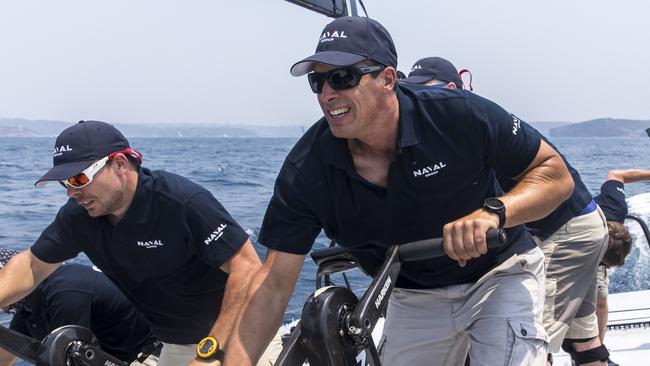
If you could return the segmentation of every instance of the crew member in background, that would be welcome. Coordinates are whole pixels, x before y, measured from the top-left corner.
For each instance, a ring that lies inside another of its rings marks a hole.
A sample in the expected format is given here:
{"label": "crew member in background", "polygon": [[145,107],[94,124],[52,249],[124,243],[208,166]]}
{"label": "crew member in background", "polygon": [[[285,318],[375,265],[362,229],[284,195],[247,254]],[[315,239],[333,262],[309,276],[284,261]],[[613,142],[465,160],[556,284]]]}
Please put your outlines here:
{"label": "crew member in background", "polygon": [[[597,312],[600,341],[604,343],[605,334],[607,329],[608,309],[607,297],[609,280],[607,273],[608,268],[622,266],[632,247],[632,237],[628,230],[623,224],[628,212],[628,208],[625,198],[624,184],[650,180],[650,170],[632,169],[625,170],[612,170],[608,172],[607,180],[601,185],[601,193],[593,198],[602,209],[607,220],[607,225],[609,232],[609,241],[608,248],[598,270],[598,289]],[[608,358],[608,365],[613,366],[619,365]]]}
{"label": "crew member in background", "polygon": [[[557,353],[561,346],[578,365],[604,365],[609,354],[598,335],[598,324],[596,316],[596,271],[607,247],[607,231],[604,216],[576,171],[562,155],[574,183],[574,188],[570,197],[546,217],[526,224],[537,244],[545,253],[546,277],[546,298],[544,312],[544,325],[549,337],[549,349],[547,364],[552,364],[552,353]],[[462,81],[456,67],[449,61],[440,57],[428,57],[415,62],[408,77],[401,82],[454,89],[462,87]],[[515,188],[517,181],[509,177],[497,173],[497,179],[503,190],[507,192]],[[545,137],[524,121],[519,121],[519,126],[530,134],[538,137],[557,150]]]}
{"label": "crew member in background", "polygon": [[[132,366],[156,366],[161,344],[157,342],[146,319],[139,313],[122,293],[100,272],[88,266],[76,264],[67,264],[58,268],[29,295],[23,299],[2,309],[14,315],[9,328],[40,341],[53,330],[65,325],[79,325],[90,329],[97,338],[101,349]],[[0,347],[0,366],[11,366],[17,357]],[[0,247],[0,269],[19,251]]]}

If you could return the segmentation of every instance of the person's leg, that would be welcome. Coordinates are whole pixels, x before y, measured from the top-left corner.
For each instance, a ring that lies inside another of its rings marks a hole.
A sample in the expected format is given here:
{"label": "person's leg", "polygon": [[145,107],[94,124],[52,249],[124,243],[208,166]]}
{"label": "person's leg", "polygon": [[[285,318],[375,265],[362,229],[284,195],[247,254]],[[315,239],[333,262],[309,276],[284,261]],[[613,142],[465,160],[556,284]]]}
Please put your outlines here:
{"label": "person's leg", "polygon": [[540,366],[545,364],[547,357],[547,336],[543,327],[542,316],[544,297],[544,265],[543,254],[536,248],[522,254],[514,256],[482,277],[468,293],[463,308],[458,310],[458,317],[464,321],[470,340],[469,356],[471,366],[506,365],[523,365]]}
{"label": "person's leg", "polygon": [[[556,243],[556,248],[549,261],[548,275],[556,280],[555,310],[554,315],[555,324],[562,324],[565,331],[563,335],[557,334],[551,334],[556,337],[551,339],[551,351],[555,353],[558,344],[571,355],[572,360],[579,365],[606,365],[602,362],[607,359],[608,352],[598,338],[598,324],[596,314],[596,300],[597,292],[596,279],[598,266],[607,248],[608,234],[605,218],[601,211],[598,209],[591,213],[573,218],[560,230],[552,236]],[[567,323],[569,328],[564,328]]]}
{"label": "person's leg", "polygon": [[598,320],[599,337],[601,342],[604,342],[605,334],[607,329],[608,311],[608,285],[607,270],[604,265],[600,265],[598,269],[597,280],[597,306],[596,313]]}
{"label": "person's leg", "polygon": [[[537,241],[539,246],[544,252],[547,264],[546,297],[544,312],[544,326],[549,335],[549,352],[555,353],[559,351],[564,339],[570,331],[570,327],[574,318],[579,317],[586,317],[595,312],[595,282],[597,267],[606,249],[608,236],[606,225],[600,209],[591,213],[573,218],[565,225],[544,241]],[[584,336],[585,329],[577,329],[574,333],[580,333]],[[594,315],[594,328],[597,336],[597,323]],[[589,336],[573,337],[574,338],[591,338]]]}
{"label": "person's leg", "polygon": [[157,366],[177,366],[186,365],[190,363],[196,356],[196,344],[183,345],[177,344],[164,343],[161,353],[159,357]]}
{"label": "person's leg", "polygon": [[467,354],[468,343],[466,334],[457,330],[454,317],[454,309],[460,307],[461,301],[452,299],[467,289],[470,285],[457,285],[440,289],[420,290],[395,289],[390,298],[382,338],[378,346],[381,359],[383,365],[400,366],[455,366],[462,365]]}

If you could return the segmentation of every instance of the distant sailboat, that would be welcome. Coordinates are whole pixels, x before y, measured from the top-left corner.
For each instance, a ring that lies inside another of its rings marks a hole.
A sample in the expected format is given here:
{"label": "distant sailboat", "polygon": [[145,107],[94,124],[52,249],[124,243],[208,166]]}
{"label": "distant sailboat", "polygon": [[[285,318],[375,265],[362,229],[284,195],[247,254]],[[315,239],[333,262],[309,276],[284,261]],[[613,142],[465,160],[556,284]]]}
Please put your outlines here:
{"label": "distant sailboat", "polygon": [[181,138],[184,137],[182,133],[179,131],[177,131],[178,138],[179,137]]}

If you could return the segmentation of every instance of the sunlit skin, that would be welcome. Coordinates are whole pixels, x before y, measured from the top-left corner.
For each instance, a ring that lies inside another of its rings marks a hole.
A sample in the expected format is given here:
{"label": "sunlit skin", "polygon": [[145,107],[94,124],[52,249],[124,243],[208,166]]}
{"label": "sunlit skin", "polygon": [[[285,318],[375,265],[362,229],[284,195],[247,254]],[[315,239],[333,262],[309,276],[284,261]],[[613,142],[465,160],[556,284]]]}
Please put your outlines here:
{"label": "sunlit skin", "polygon": [[[396,81],[396,73],[393,67],[389,67],[376,74],[368,74],[363,76],[358,86],[350,89],[337,91],[331,88],[328,82],[324,83],[322,93],[317,95],[319,104],[334,136],[341,138],[362,140],[371,145],[377,140],[381,141],[380,146],[384,144],[380,138],[385,136],[387,128],[396,132],[398,116],[397,99],[392,87]],[[337,68],[335,66],[321,64],[315,64],[314,72],[326,72]],[[339,109],[347,112],[337,116],[331,114]]]}
{"label": "sunlit skin", "polygon": [[111,223],[115,223],[123,217],[129,207],[134,195],[137,183],[137,171],[128,162],[127,158],[122,154],[118,154],[95,175],[92,182],[83,188],[76,188],[66,187],[68,197],[72,198],[80,205],[85,208],[91,217],[107,216]]}

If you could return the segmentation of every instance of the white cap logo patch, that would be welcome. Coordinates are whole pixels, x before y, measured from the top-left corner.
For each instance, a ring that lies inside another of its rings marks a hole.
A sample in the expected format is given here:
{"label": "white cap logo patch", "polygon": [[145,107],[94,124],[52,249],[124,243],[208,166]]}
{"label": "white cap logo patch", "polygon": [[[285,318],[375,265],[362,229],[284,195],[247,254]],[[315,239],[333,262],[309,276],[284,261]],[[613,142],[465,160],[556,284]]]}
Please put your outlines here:
{"label": "white cap logo patch", "polygon": [[54,153],[54,157],[57,157],[62,155],[64,151],[65,152],[72,151],[71,147],[68,145],[63,145],[61,146],[55,146]]}

